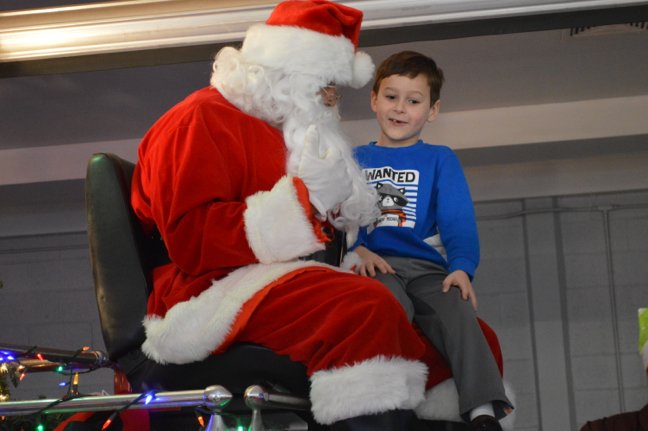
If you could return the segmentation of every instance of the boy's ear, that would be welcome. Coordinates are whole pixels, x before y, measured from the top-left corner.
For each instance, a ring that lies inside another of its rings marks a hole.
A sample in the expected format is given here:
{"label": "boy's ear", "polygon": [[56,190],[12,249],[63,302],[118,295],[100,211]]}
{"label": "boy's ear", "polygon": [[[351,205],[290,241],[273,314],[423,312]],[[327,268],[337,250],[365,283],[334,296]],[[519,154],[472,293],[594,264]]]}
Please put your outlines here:
{"label": "boy's ear", "polygon": [[432,106],[431,106],[428,117],[427,122],[431,122],[436,119],[439,113],[440,109],[441,102],[439,98]]}
{"label": "boy's ear", "polygon": [[375,112],[377,111],[376,107],[377,101],[377,94],[372,89],[370,97],[370,105],[373,112]]}

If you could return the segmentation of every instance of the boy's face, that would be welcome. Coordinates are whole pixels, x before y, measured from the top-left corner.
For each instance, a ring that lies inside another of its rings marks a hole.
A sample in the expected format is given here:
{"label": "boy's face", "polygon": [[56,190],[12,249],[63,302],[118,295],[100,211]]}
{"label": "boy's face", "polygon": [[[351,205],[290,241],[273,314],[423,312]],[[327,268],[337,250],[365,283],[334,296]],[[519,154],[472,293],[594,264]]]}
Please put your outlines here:
{"label": "boy's face", "polygon": [[431,105],[430,94],[430,88],[425,75],[420,74],[413,78],[397,75],[390,75],[381,81],[377,94],[372,91],[371,98],[371,108],[375,112],[381,130],[381,134],[378,140],[378,145],[394,147],[400,147],[412,145],[416,143],[426,122],[433,121],[439,113],[440,100]]}

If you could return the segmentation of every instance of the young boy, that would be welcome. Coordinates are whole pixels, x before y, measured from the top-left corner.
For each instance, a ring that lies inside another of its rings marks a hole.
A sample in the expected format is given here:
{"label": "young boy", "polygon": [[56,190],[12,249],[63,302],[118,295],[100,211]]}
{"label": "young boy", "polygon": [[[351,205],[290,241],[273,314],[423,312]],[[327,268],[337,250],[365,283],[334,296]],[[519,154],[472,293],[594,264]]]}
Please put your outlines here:
{"label": "young boy", "polygon": [[476,319],[477,300],[471,282],[479,261],[479,244],[473,206],[468,186],[458,159],[449,147],[427,144],[419,139],[425,124],[436,119],[440,108],[440,90],[444,79],[443,73],[432,59],[416,52],[406,51],[392,55],[378,67],[371,95],[371,108],[375,112],[381,131],[378,140],[355,149],[355,155],[365,174],[368,182],[377,188],[381,215],[374,224],[361,233],[354,250],[361,259],[355,269],[359,274],[376,278],[387,286],[404,306],[409,318],[415,322],[450,364],[457,387],[461,416],[476,430],[502,430],[498,420],[511,410],[496,363]]}

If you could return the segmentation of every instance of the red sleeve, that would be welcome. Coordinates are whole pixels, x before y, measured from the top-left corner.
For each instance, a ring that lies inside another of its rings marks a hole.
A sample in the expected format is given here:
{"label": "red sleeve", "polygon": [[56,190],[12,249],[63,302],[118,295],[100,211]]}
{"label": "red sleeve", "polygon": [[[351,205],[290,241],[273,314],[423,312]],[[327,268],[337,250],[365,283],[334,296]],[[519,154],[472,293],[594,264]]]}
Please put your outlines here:
{"label": "red sleeve", "polygon": [[[288,251],[283,244],[288,236],[307,243],[306,247],[319,249],[323,247],[313,236],[317,236],[317,226],[308,223],[308,232],[301,221],[313,219],[308,204],[302,209],[305,190],[299,181],[283,182],[284,187],[276,187],[285,176],[285,148],[280,131],[258,120],[211,101],[206,105],[181,107],[162,118],[149,132],[140,146],[139,159],[133,181],[133,206],[139,217],[147,224],[157,226],[173,261],[184,273],[197,275],[212,271],[228,272],[235,268],[260,261],[267,262],[294,258],[290,253],[306,251],[292,245]],[[250,202],[254,202],[254,209],[249,211]],[[302,237],[296,226],[301,226]]]}
{"label": "red sleeve", "polygon": [[153,128],[140,148],[139,171],[135,174],[133,190],[133,203],[141,218],[150,217],[158,229],[167,247],[171,259],[186,273],[195,275],[215,270],[241,266],[255,262],[256,258],[248,245],[243,224],[243,213],[246,208],[242,187],[242,171],[248,169],[241,157],[245,150],[234,134],[216,125],[210,129],[201,118],[195,118],[187,124],[172,128],[161,125],[159,130]]}

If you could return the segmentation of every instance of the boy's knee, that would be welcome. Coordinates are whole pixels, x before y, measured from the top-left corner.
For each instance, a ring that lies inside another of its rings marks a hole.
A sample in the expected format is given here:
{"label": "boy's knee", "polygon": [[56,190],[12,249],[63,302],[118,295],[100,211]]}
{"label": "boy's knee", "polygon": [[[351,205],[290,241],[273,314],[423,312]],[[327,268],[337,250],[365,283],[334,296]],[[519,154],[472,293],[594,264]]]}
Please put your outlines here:
{"label": "boy's knee", "polygon": [[443,309],[447,310],[451,310],[451,314],[461,315],[465,317],[470,316],[474,316],[475,314],[472,304],[469,300],[464,300],[461,296],[461,291],[457,288],[451,288],[447,293],[443,294],[442,298],[445,298],[443,305]]}

